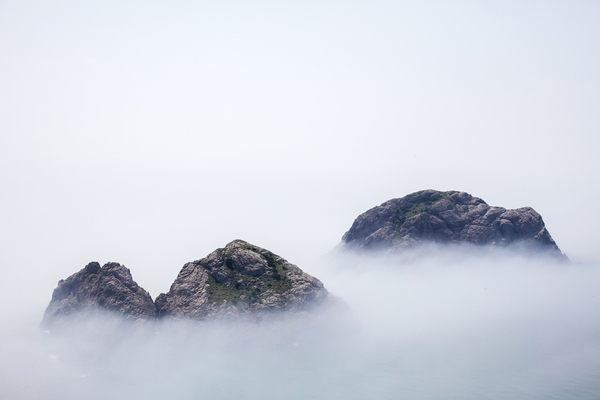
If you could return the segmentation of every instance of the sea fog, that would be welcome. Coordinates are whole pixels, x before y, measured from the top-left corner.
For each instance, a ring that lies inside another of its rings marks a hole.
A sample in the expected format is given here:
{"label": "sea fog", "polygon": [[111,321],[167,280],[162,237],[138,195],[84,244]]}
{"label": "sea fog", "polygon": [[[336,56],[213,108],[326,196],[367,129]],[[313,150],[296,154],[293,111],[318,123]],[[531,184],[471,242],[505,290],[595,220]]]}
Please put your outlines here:
{"label": "sea fog", "polygon": [[[0,399],[248,398],[307,399],[427,398],[438,399],[598,398],[600,247],[600,177],[597,157],[600,146],[600,1],[418,2],[188,2],[29,0],[2,0],[0,8]],[[203,257],[237,238],[273,251],[318,278],[348,306],[358,324],[331,315],[306,325],[305,319],[255,326],[224,325],[127,327],[107,316],[74,326],[75,331],[58,337],[38,329],[55,284],[93,261],[123,263],[153,298],[169,289],[183,263]],[[556,243],[572,260],[569,265],[496,252],[477,254],[451,249],[423,259],[352,258],[328,254],[359,214],[379,204],[424,189],[464,191],[507,209],[529,206],[539,212]]]}
{"label": "sea fog", "polygon": [[283,316],[256,323],[214,321],[201,324],[170,321],[137,325],[128,324],[109,314],[74,323],[60,333],[43,331],[24,317],[2,333],[1,356],[2,398],[23,399],[39,398],[96,399],[166,398],[329,399],[401,398],[418,399],[479,399],[596,398],[600,387],[600,272],[598,265],[558,262],[551,259],[490,249],[431,248],[428,256],[412,257],[358,256],[335,252],[321,259],[315,267],[328,290],[347,304],[334,313],[325,310],[313,316]]}

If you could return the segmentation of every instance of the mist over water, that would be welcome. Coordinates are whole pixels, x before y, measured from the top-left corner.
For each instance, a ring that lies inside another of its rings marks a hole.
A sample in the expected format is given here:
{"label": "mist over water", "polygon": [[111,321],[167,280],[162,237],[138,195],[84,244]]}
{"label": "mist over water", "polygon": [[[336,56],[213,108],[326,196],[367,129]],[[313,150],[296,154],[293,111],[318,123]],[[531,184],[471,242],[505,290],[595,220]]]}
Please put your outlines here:
{"label": "mist over water", "polygon": [[108,314],[67,325],[61,334],[44,332],[25,318],[4,329],[0,356],[2,379],[0,398],[25,399],[37,398],[94,399],[168,398],[325,399],[405,398],[414,399],[473,399],[596,398],[600,387],[600,272],[597,266],[563,262],[489,249],[470,254],[465,248],[438,249],[426,257],[402,257],[354,256],[338,253],[327,256],[315,267],[329,291],[346,302],[352,314],[319,312],[315,317],[287,316],[255,324],[218,321],[200,324],[170,321],[133,326]]}
{"label": "mist over water", "polygon": [[[598,156],[600,123],[600,1],[473,2],[148,2],[3,0],[0,7],[0,399],[479,399],[597,399],[600,392],[600,233]],[[109,315],[99,315],[60,334],[41,332],[39,325],[56,283],[93,261],[118,262],[130,268],[134,279],[154,297],[167,291],[184,263],[200,258],[237,238],[273,251],[323,281],[328,290],[345,301],[354,316],[322,314],[312,321],[302,317],[251,325],[240,323],[129,325]],[[426,257],[356,257],[335,253],[319,260],[339,240],[358,215],[382,202],[424,189],[464,191],[507,209],[529,206],[539,212],[557,244],[575,261],[569,264],[495,251],[470,252],[462,248],[438,249]]]}
{"label": "mist over water", "polygon": [[599,365],[598,360],[600,324],[597,314],[600,277],[596,266],[571,264],[532,255],[493,249],[456,248],[434,249],[431,256],[375,259],[368,256],[338,260],[334,275],[325,277],[328,288],[346,298],[363,324],[365,335],[389,346],[396,351],[391,353],[415,379],[396,389],[413,391],[410,398],[542,398],[564,398],[577,393],[577,398],[594,397],[599,388]]}

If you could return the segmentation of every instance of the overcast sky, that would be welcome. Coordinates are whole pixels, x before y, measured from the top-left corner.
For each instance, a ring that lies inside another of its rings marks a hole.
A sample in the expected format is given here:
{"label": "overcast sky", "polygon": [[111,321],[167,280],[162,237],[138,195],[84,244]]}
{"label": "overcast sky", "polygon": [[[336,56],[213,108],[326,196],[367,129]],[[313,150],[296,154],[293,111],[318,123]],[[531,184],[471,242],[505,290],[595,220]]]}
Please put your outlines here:
{"label": "overcast sky", "polygon": [[269,249],[318,276],[312,263],[336,244],[358,214],[389,199],[424,189],[467,191],[491,204],[508,208],[531,206],[541,213],[558,246],[575,261],[600,260],[599,234],[600,168],[600,3],[594,1],[418,2],[287,1],[271,2],[35,1],[0,1],[0,269],[3,292],[16,287],[42,312],[58,279],[65,278],[92,260],[121,262],[131,269],[135,280],[154,296],[167,290],[184,262],[201,258],[237,237]]}

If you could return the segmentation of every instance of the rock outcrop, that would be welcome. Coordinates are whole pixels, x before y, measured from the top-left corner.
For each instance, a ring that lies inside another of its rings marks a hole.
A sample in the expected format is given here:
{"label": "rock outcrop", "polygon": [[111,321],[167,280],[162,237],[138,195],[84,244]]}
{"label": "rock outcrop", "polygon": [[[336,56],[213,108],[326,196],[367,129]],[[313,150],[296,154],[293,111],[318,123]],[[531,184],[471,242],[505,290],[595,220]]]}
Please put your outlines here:
{"label": "rock outcrop", "polygon": [[225,248],[217,249],[205,258],[185,264],[168,293],[159,295],[154,303],[148,293],[134,282],[128,269],[117,263],[108,263],[102,267],[96,262],[89,263],[85,268],[59,283],[46,310],[42,323],[42,327],[50,327],[62,317],[85,316],[91,311],[108,311],[131,320],[151,320],[163,317],[202,320],[211,317],[259,318],[275,311],[294,313],[309,311],[315,306],[335,303],[334,297],[330,295],[321,282],[274,253],[240,240],[236,240],[228,244]]}
{"label": "rock outcrop", "polygon": [[87,311],[101,309],[111,311],[126,317],[127,319],[138,320],[152,319],[156,317],[156,308],[150,295],[133,280],[129,269],[122,265],[114,262],[108,263],[101,268],[99,262],[91,262],[83,269],[64,280],[59,281],[44,315],[42,326],[49,327],[62,317],[68,316],[79,315]]}
{"label": "rock outcrop", "polygon": [[343,247],[356,250],[380,250],[392,252],[428,242],[445,243],[467,243],[477,245],[519,246],[545,251],[559,256],[563,256],[544,224],[541,216],[533,209],[529,207],[510,209],[489,206],[486,202],[465,192],[425,190],[397,199],[393,199],[369,210],[357,217],[350,229],[342,238]]}
{"label": "rock outcrop", "polygon": [[176,317],[200,320],[210,317],[245,317],[254,318],[266,315],[274,311],[297,312],[305,311],[330,299],[330,295],[321,282],[279,256],[269,251],[240,240],[236,240],[221,248],[216,250],[203,259],[187,263],[183,267],[168,293],[159,295],[155,301],[159,317]]}

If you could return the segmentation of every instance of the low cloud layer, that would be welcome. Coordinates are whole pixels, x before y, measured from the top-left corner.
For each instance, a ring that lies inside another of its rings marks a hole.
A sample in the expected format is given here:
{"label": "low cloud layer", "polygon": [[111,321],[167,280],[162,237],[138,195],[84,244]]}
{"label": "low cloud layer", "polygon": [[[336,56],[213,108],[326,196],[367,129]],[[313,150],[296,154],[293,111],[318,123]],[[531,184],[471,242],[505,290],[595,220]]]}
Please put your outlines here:
{"label": "low cloud layer", "polygon": [[407,259],[340,255],[329,256],[316,269],[328,289],[347,303],[351,313],[320,314],[312,318],[291,317],[255,324],[215,322],[199,325],[175,322],[131,326],[107,314],[74,324],[62,334],[43,332],[24,318],[4,328],[1,348],[2,398],[22,399],[41,398],[89,399],[174,398],[320,399],[411,398],[420,399],[449,398],[592,398],[600,387],[600,321],[597,311],[600,305],[600,272],[596,265],[564,263],[496,251],[469,254],[459,248],[437,251],[434,256]]}

